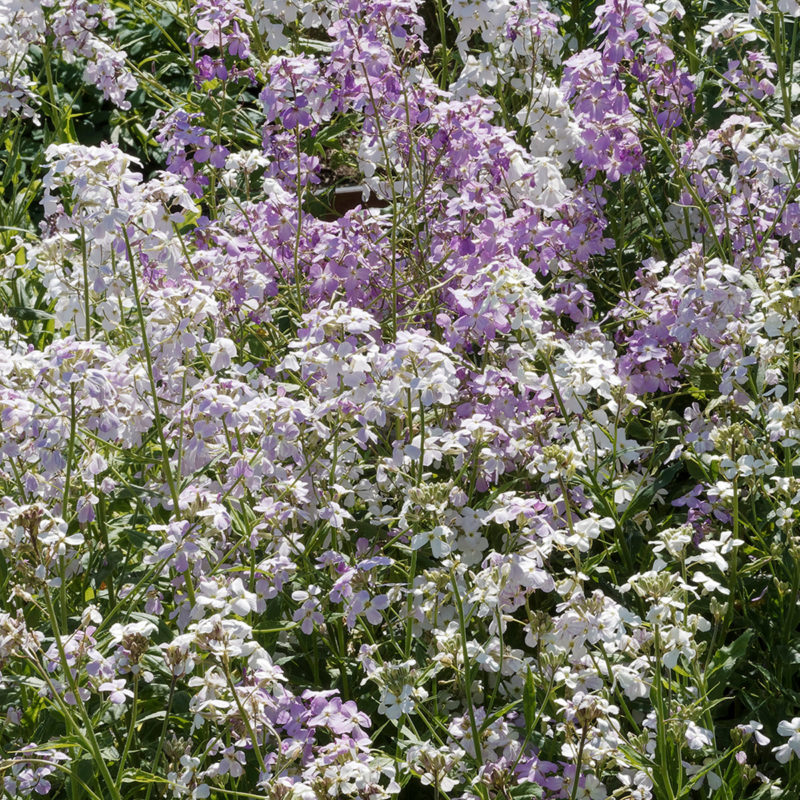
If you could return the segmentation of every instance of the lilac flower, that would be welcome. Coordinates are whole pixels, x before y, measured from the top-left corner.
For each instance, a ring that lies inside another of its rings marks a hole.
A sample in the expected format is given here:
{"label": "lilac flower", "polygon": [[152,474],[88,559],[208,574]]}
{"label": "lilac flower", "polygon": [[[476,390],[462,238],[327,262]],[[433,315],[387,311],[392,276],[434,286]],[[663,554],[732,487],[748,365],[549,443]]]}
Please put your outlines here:
{"label": "lilac flower", "polygon": [[381,612],[389,607],[389,598],[384,594],[372,596],[367,590],[362,590],[355,594],[348,602],[346,619],[348,627],[351,628],[355,625],[355,619],[357,615],[362,615],[366,618],[368,622],[374,625],[378,625],[384,620]]}
{"label": "lilac flower", "polygon": [[307,590],[297,590],[292,593],[292,601],[302,604],[293,614],[293,621],[301,623],[300,627],[304,634],[309,635],[314,631],[315,627],[321,625],[324,621],[324,617],[320,611],[320,603],[316,596],[320,594],[320,588],[314,585],[310,585]]}
{"label": "lilac flower", "polygon": [[[52,786],[49,777],[58,771],[58,762],[69,762],[69,756],[60,750],[48,749],[40,749],[34,744],[29,744],[18,751],[19,759],[15,759],[8,774],[4,778],[3,788],[11,796],[18,796],[29,797],[33,791],[39,795],[47,795],[51,790]],[[25,760],[26,755],[32,758],[30,762]]]}

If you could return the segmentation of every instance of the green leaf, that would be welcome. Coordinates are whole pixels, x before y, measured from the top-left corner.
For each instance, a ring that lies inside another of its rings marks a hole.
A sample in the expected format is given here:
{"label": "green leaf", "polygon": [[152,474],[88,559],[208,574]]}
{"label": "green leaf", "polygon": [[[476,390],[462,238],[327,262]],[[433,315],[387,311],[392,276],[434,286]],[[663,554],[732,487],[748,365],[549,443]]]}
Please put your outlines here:
{"label": "green leaf", "polygon": [[46,319],[55,319],[54,315],[41,309],[29,308],[15,306],[11,306],[6,309],[9,316],[13,318],[26,321]]}
{"label": "green leaf", "polygon": [[119,752],[114,745],[109,745],[100,749],[100,755],[107,761],[111,762],[115,762],[119,760],[120,756]]}
{"label": "green leaf", "polygon": [[622,742],[619,746],[620,751],[624,754],[629,762],[643,771],[649,774],[654,766],[654,762],[641,752],[637,748]]}
{"label": "green leaf", "polygon": [[164,783],[165,779],[155,775],[136,768],[127,768],[123,774],[122,781],[124,783],[129,783],[133,782],[138,783]]}
{"label": "green leaf", "polygon": [[492,713],[486,716],[479,729],[481,733],[499,719],[519,705],[520,700],[516,700],[492,711]]}
{"label": "green leaf", "polygon": [[648,442],[651,437],[651,433],[640,420],[634,418],[627,424],[626,431],[627,435],[632,437],[641,442]]}
{"label": "green leaf", "polygon": [[621,524],[628,519],[649,508],[652,503],[654,498],[659,491],[668,487],[684,465],[680,462],[676,462],[665,468],[659,473],[653,483],[646,487],[636,494],[626,509],[620,521]]}
{"label": "green leaf", "polygon": [[709,693],[712,694],[720,691],[739,661],[743,659],[746,654],[750,642],[755,632],[751,629],[746,631],[730,644],[717,650],[712,659],[707,674],[709,681]]}
{"label": "green leaf", "polygon": [[509,795],[515,800],[531,800],[534,798],[541,798],[543,795],[543,787],[537,784],[530,782],[525,782],[512,788]]}
{"label": "green leaf", "polygon": [[76,776],[82,783],[91,784],[94,780],[96,772],[96,766],[94,761],[89,755],[83,754],[74,766]]}

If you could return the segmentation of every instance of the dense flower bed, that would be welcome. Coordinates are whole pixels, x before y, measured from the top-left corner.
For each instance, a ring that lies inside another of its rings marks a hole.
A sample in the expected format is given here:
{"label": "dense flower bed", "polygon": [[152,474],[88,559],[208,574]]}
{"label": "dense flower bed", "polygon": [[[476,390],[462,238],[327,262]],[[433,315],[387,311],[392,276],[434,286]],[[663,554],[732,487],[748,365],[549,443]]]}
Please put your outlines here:
{"label": "dense flower bed", "polygon": [[0,245],[0,787],[4,796],[110,800],[161,798],[586,800],[795,799],[800,796],[799,315],[800,4],[794,2],[451,0],[0,0]]}

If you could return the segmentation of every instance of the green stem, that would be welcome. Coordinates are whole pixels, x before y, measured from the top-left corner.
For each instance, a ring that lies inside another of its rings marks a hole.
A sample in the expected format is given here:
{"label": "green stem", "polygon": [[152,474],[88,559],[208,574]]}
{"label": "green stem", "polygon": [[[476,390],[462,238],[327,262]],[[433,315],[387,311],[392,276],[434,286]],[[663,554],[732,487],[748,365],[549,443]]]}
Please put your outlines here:
{"label": "green stem", "polygon": [[[176,678],[174,674],[171,679],[168,699],[163,723],[150,770],[152,774],[156,773],[161,755],[162,749],[168,726],[168,722],[176,686]],[[154,784],[149,782],[144,800],[149,800]]]}
{"label": "green stem", "polygon": [[412,616],[413,608],[413,584],[415,576],[417,563],[417,550],[412,550],[409,570],[408,583],[408,589],[406,607],[406,625],[404,651],[405,659],[409,658],[411,653],[413,640],[413,620]]}
{"label": "green stem", "polygon": [[[787,405],[793,404],[795,393],[795,351],[794,330],[789,335],[787,389]],[[784,473],[785,477],[792,477],[793,473],[792,455],[790,447],[784,447]]]}
{"label": "green stem", "polygon": [[76,705],[85,729],[85,742],[89,747],[93,758],[99,769],[113,800],[121,800],[121,794],[101,754],[101,750],[95,734],[94,725],[87,712],[80,695],[79,688],[75,679],[68,661],[62,640],[59,626],[47,585],[45,584],[43,593],[48,615],[53,629],[53,633],[63,672],[75,700]]}
{"label": "green stem", "polygon": [[[129,265],[132,286],[136,307],[136,311],[142,338],[142,346],[145,358],[146,368],[153,402],[154,422],[161,447],[161,461],[164,478],[168,485],[173,505],[173,513],[177,514],[179,509],[179,494],[170,463],[169,451],[163,428],[159,400],[154,375],[152,358],[147,335],[146,324],[139,289],[133,252],[126,228],[122,225],[122,230]],[[194,606],[195,598],[191,573],[191,568],[187,567],[184,573],[184,579],[190,603]]]}
{"label": "green stem", "polygon": [[570,796],[570,800],[575,800],[577,794],[579,783],[584,749],[588,733],[589,725],[585,722],[582,728],[576,763],[576,769],[574,777],[573,784]]}
{"label": "green stem", "polygon": [[667,749],[667,739],[665,725],[667,716],[665,712],[664,705],[662,678],[661,649],[660,634],[657,624],[654,628],[654,637],[655,677],[654,686],[656,694],[657,729],[657,740],[658,758],[660,762],[661,772],[659,784],[663,781],[667,794],[668,800],[674,800],[674,794],[671,783]]}
{"label": "green stem", "polygon": [[[461,597],[458,589],[456,572],[454,567],[451,572],[451,583],[458,616],[462,649],[462,655],[464,662],[464,675],[465,695],[476,762],[479,768],[483,766],[482,748],[480,735],[476,720],[472,697],[472,672],[467,643],[467,636],[466,621]],[[486,799],[486,787],[480,786],[480,794]]]}
{"label": "green stem", "polygon": [[242,704],[235,686],[233,682],[229,667],[227,656],[223,657],[223,668],[228,684],[236,705],[248,734],[260,768],[263,773],[267,772],[266,766],[261,752],[259,744],[249,718]]}
{"label": "green stem", "polygon": [[134,683],[130,722],[125,743],[119,764],[115,785],[119,789],[121,786],[125,765],[133,738],[137,717],[139,674],[134,674]]}
{"label": "green stem", "polygon": [[85,231],[81,226],[81,251],[84,286],[84,299],[85,327],[86,329],[85,336],[88,342],[91,338],[92,333],[91,328],[91,318],[90,291],[88,275],[88,266]]}

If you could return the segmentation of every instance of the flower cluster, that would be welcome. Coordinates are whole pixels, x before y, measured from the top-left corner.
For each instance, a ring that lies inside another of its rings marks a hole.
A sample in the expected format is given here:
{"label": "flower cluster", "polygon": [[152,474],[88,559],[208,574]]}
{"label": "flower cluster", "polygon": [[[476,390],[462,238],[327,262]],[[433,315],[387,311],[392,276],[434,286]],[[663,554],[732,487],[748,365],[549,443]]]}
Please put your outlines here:
{"label": "flower cluster", "polygon": [[[760,3],[724,16],[708,4],[675,0],[572,3],[392,0],[199,0],[189,3],[0,2],[0,103],[10,152],[34,118],[46,135],[25,134],[0,203],[0,323],[0,772],[4,796],[314,799],[419,797],[568,800],[791,797],[800,791],[798,681],[800,437],[799,367],[800,117],[794,100],[798,3]],[[85,81],[122,110],[98,139],[78,137],[70,120]],[[107,37],[119,15],[128,50]],[[130,109],[137,74],[143,101]]]}
{"label": "flower cluster", "polygon": [[[54,50],[67,65],[79,60],[84,65],[83,80],[101,90],[103,97],[122,109],[130,109],[130,103],[125,97],[138,86],[136,80],[125,62],[125,53],[98,33],[114,29],[115,14],[106,1],[94,2],[87,0],[4,0],[0,5],[0,116],[12,115],[39,121],[40,98],[36,79],[34,50]],[[48,90],[50,103],[56,103],[51,82]]]}

